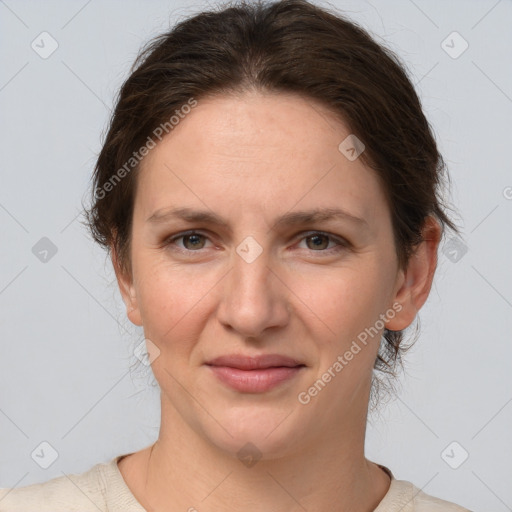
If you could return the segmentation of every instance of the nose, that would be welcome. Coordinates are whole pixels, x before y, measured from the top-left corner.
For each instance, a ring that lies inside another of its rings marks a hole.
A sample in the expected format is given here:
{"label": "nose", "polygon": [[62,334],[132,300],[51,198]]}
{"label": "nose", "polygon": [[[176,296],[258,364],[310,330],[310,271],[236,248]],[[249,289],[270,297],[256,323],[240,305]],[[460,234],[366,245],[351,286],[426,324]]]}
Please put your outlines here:
{"label": "nose", "polygon": [[233,265],[223,280],[220,303],[217,312],[219,320],[225,327],[234,331],[244,338],[260,338],[267,329],[285,326],[289,320],[289,303],[290,291],[284,283],[277,268],[271,268],[272,263],[264,250],[254,261],[246,260],[237,253],[233,253]]}

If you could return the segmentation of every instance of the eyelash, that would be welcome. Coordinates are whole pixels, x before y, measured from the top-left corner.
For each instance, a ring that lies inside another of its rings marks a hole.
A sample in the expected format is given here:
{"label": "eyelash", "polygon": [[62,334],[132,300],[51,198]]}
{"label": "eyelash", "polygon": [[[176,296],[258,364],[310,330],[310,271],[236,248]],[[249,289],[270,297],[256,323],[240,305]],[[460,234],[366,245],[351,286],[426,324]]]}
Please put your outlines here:
{"label": "eyelash", "polygon": [[[319,250],[318,251],[310,250],[310,252],[325,253],[330,254],[349,249],[351,245],[347,240],[321,231],[310,231],[305,233],[299,241],[309,238],[315,235],[319,235],[327,237],[330,241],[334,241],[338,245],[329,249]],[[189,231],[180,233],[170,237],[165,240],[164,245],[169,246],[174,245],[174,248],[180,252],[189,254],[196,253],[200,253],[202,249],[194,250],[177,247],[174,243],[178,240],[187,236],[198,235],[210,240],[208,236],[198,231],[192,230]]]}

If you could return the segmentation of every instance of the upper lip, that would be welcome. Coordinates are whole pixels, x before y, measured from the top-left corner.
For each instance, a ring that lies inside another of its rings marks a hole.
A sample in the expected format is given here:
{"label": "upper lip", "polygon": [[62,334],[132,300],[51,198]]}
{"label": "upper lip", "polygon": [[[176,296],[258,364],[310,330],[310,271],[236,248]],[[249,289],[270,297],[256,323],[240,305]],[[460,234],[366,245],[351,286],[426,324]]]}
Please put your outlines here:
{"label": "upper lip", "polygon": [[273,354],[254,356],[250,356],[235,354],[221,356],[206,362],[206,365],[230,367],[245,370],[263,369],[273,367],[289,367],[304,366],[304,364],[290,357],[277,354]]}

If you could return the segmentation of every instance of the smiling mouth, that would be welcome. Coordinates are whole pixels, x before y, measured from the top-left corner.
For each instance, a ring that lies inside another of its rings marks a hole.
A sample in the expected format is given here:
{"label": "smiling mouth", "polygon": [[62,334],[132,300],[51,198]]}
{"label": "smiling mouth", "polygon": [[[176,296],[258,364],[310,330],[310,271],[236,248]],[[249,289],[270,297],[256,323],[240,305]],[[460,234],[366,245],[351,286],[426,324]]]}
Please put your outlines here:
{"label": "smiling mouth", "polygon": [[218,357],[205,363],[218,380],[232,389],[246,393],[263,393],[283,384],[298,375],[306,365],[295,359],[288,356],[277,354],[264,354],[253,356],[241,354],[231,354]]}

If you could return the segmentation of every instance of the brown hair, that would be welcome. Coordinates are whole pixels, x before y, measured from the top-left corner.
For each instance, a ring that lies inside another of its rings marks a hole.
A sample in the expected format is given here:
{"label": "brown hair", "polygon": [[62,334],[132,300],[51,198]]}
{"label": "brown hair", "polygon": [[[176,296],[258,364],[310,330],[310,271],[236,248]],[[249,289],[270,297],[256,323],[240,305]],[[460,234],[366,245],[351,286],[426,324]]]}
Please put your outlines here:
{"label": "brown hair", "polygon": [[[360,157],[375,171],[382,184],[391,211],[398,262],[404,267],[413,249],[422,239],[422,228],[428,215],[435,217],[443,227],[458,230],[444,212],[440,192],[445,166],[417,95],[404,67],[392,52],[374,41],[366,31],[339,14],[314,5],[305,0],[284,0],[276,2],[242,1],[224,5],[216,10],[200,13],[180,22],[171,30],[151,40],[139,54],[119,92],[106,137],[95,167],[91,208],[86,211],[87,223],[95,240],[108,249],[114,246],[123,270],[130,272],[130,234],[139,163],[137,151],[145,146],[161,125],[169,126],[169,117],[182,111],[183,106],[211,95],[237,94],[247,90],[294,93],[319,101],[342,120],[367,147]],[[385,330],[374,368],[393,375],[397,360],[401,363],[403,332]]]}

